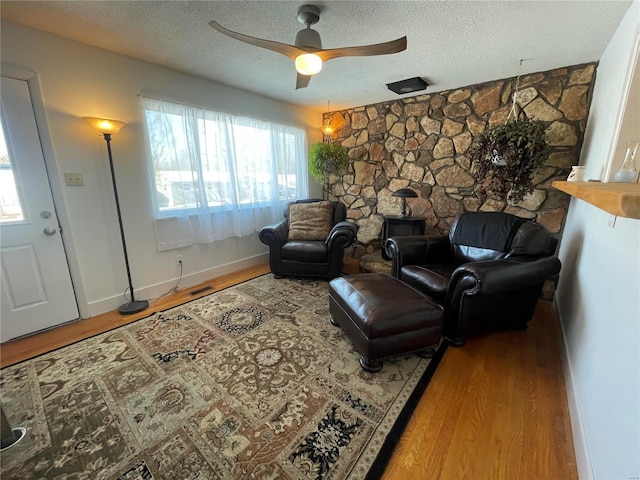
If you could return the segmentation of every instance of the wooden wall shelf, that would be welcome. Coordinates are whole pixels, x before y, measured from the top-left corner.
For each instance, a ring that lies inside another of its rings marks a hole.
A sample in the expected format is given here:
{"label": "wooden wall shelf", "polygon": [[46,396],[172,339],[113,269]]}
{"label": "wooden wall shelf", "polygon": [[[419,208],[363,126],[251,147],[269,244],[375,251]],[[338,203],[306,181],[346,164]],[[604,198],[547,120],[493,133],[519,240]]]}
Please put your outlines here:
{"label": "wooden wall shelf", "polygon": [[640,219],[640,184],[636,183],[616,183],[582,182],[553,181],[552,185],[553,187],[591,204],[613,215],[630,218]]}

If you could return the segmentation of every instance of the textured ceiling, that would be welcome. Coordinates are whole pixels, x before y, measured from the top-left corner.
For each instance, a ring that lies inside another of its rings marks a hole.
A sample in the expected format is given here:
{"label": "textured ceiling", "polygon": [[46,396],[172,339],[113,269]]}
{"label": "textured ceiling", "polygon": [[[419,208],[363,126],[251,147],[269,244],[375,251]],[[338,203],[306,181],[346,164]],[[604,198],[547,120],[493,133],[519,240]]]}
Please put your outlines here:
{"label": "textured ceiling", "polygon": [[321,35],[324,49],[383,42],[407,35],[408,50],[397,54],[374,57],[338,58],[325,63],[321,72],[312,78],[308,88],[295,91],[295,69],[292,61],[282,55],[228,38],[209,27],[208,22],[213,19],[229,29],[253,36],[293,44],[297,31],[304,27],[296,19],[297,9],[304,1],[1,1],[0,15],[9,20],[142,60],[291,103],[305,105],[323,112],[330,100],[332,110],[376,103],[398,97],[385,84],[420,75],[431,84],[425,92],[435,92],[516,75],[598,60],[632,1],[536,1],[522,0],[498,1],[308,1],[321,7],[321,19],[314,27]]}

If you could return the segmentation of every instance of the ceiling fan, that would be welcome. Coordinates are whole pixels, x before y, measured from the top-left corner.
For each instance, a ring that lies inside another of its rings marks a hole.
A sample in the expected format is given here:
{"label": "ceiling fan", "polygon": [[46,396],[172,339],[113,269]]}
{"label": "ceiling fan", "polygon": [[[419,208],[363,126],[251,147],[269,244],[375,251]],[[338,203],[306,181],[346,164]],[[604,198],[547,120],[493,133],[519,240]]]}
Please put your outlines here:
{"label": "ceiling fan", "polygon": [[297,73],[296,89],[304,88],[308,86],[311,76],[318,73],[322,67],[322,63],[335,58],[351,56],[370,56],[397,53],[406,49],[407,43],[406,36],[390,41],[376,44],[330,49],[323,49],[319,33],[309,27],[319,21],[320,15],[320,9],[314,5],[304,5],[298,8],[297,19],[307,27],[297,33],[294,45],[253,37],[228,30],[213,20],[208,24],[216,30],[230,37],[249,44],[271,50],[286,56],[294,60]]}

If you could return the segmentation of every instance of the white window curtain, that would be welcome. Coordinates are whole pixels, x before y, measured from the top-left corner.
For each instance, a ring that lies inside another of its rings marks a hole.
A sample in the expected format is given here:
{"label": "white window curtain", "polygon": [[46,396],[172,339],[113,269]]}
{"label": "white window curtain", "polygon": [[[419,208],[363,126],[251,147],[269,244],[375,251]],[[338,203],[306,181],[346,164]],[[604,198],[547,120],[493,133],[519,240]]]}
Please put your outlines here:
{"label": "white window curtain", "polygon": [[159,251],[252,234],[264,226],[282,219],[284,205],[290,200],[308,197],[307,148],[305,131],[301,129],[140,96],[144,113],[149,167],[154,194],[155,224],[157,246]]}

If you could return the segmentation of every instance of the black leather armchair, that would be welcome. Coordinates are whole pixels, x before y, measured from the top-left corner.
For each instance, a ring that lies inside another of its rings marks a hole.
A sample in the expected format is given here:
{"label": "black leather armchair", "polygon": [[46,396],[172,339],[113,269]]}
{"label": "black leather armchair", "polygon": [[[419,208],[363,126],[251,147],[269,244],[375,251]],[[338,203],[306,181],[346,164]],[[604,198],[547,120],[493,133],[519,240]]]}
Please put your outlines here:
{"label": "black leather armchair", "polygon": [[355,242],[359,226],[346,221],[346,206],[339,202],[331,202],[333,207],[330,233],[325,240],[289,240],[289,205],[294,204],[320,202],[320,199],[306,199],[288,203],[285,208],[283,221],[279,223],[262,228],[259,234],[259,238],[262,242],[270,247],[269,259],[271,271],[276,278],[285,276],[316,277],[330,279],[337,277],[342,273],[344,250]]}
{"label": "black leather armchair", "polygon": [[493,212],[466,212],[456,218],[448,235],[391,237],[384,244],[392,263],[392,274],[432,298],[444,308],[444,336],[454,345],[462,345],[466,338],[499,328],[525,329],[533,314],[545,280],[559,273],[561,264],[555,253],[557,241],[543,225],[508,214]]}

